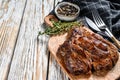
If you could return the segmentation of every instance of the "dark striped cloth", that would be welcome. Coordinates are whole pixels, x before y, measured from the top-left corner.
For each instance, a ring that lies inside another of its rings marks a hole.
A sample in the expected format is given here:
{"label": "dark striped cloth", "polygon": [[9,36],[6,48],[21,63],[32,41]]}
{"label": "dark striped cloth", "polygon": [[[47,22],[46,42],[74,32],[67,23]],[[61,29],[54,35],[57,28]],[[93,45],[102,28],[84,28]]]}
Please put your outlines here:
{"label": "dark striped cloth", "polygon": [[[92,19],[91,10],[92,9],[97,9],[99,13],[103,20],[106,24],[110,30],[114,35],[116,38],[120,40],[120,1],[118,0],[62,0],[65,1],[70,2],[76,4],[80,7],[81,11],[80,12],[80,17],[86,16]],[[52,11],[52,14],[54,14],[53,12],[55,11]]]}
{"label": "dark striped cloth", "polygon": [[90,18],[92,18],[91,14],[91,10],[93,9],[97,9],[99,13],[103,20],[106,24],[110,30],[115,36],[116,38],[120,40],[120,1],[118,0],[64,0],[62,1],[67,1],[78,5],[80,8],[81,9],[80,16],[86,16]]}

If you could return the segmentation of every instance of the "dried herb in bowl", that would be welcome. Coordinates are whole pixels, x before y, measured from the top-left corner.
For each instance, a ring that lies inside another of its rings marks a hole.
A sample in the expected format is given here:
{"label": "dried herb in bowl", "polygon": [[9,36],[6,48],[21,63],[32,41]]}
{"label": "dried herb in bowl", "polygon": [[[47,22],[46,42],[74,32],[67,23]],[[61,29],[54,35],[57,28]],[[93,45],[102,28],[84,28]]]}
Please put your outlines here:
{"label": "dried herb in bowl", "polygon": [[67,16],[71,16],[75,15],[78,11],[79,10],[75,8],[75,7],[68,4],[64,4],[66,5],[59,6],[59,8],[57,10],[58,14],[59,14]]}
{"label": "dried herb in bowl", "polygon": [[62,2],[60,3],[56,6],[54,11],[56,16],[61,20],[64,21],[75,21],[75,18],[76,20],[79,15],[80,11],[80,7],[78,5],[68,2]]}
{"label": "dried herb in bowl", "polygon": [[81,24],[81,23],[76,21],[74,22],[62,22],[60,21],[56,22],[52,21],[53,25],[53,27],[47,27],[44,32],[39,32],[39,35],[44,35],[42,34],[51,35],[56,35],[61,34],[67,32],[71,29],[77,26],[80,26]]}

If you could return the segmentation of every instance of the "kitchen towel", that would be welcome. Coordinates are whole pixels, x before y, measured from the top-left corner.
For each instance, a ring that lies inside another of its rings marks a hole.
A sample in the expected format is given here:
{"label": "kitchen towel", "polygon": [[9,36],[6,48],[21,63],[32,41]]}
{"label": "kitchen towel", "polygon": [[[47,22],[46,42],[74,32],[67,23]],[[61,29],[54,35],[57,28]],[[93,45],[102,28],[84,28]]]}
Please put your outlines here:
{"label": "kitchen towel", "polygon": [[[73,3],[78,5],[79,6],[81,11],[80,12],[80,17],[86,16],[92,19],[92,17],[91,10],[96,9],[97,9],[101,17],[109,29],[118,40],[120,40],[120,1],[116,0],[62,0],[64,1]],[[52,11],[52,15],[54,12],[55,11]]]}

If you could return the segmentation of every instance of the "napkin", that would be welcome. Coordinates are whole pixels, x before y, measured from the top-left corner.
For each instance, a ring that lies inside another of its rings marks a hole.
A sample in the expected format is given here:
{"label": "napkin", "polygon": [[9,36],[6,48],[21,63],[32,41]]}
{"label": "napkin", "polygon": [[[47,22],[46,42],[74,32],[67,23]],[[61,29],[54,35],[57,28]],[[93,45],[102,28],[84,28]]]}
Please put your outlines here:
{"label": "napkin", "polygon": [[[80,14],[79,16],[81,17],[86,16],[92,19],[92,17],[91,10],[93,9],[97,9],[101,17],[109,29],[118,40],[120,40],[120,1],[116,0],[64,0],[62,1],[70,2],[76,4],[80,7]],[[53,10],[51,14],[54,14],[54,12]]]}
{"label": "napkin", "polygon": [[97,9],[101,17],[106,24],[107,26],[110,30],[115,36],[116,38],[120,40],[120,2],[115,0],[114,1],[112,0],[65,0],[63,1],[68,1],[76,4],[80,7],[81,11],[80,16],[88,16],[89,18],[93,17],[91,15],[91,11],[92,7],[93,9]]}

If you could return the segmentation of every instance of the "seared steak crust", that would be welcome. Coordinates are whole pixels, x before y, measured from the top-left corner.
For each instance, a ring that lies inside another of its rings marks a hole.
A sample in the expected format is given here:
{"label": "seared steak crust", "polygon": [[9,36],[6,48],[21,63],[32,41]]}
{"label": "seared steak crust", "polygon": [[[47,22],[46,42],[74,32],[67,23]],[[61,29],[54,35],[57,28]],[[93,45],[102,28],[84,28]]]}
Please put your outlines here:
{"label": "seared steak crust", "polygon": [[57,57],[58,57],[61,63],[68,72],[74,75],[87,74],[91,74],[91,72],[105,72],[111,69],[116,63],[118,59],[118,51],[116,47],[113,44],[106,40],[104,38],[97,34],[92,32],[92,31],[85,27],[79,27],[71,30],[68,35],[69,35],[68,39],[60,46],[57,53]]}

